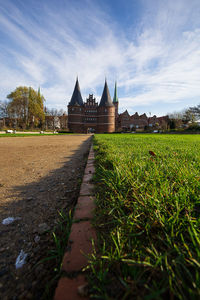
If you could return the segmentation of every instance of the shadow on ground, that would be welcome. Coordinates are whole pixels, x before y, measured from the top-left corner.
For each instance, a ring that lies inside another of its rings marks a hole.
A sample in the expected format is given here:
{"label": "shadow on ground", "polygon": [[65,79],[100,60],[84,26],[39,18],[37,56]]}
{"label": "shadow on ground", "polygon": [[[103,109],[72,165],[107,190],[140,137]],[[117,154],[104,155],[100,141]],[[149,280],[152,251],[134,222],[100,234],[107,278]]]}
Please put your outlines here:
{"label": "shadow on ground", "polygon": [[[39,261],[47,257],[49,250],[53,247],[52,232],[58,219],[58,211],[71,209],[76,203],[85,166],[92,137],[90,137],[81,144],[80,148],[75,151],[72,156],[63,158],[67,161],[58,169],[51,171],[48,176],[42,177],[39,181],[24,185],[14,187],[10,194],[11,198],[17,196],[17,200],[11,202],[1,209],[1,220],[10,216],[19,218],[9,225],[4,225],[0,224],[0,237],[1,241],[0,252],[0,289],[1,299],[37,299],[41,299],[43,294],[45,285],[51,280],[54,270],[52,265],[48,262],[35,266]],[[16,270],[15,265],[16,259],[21,250],[28,254],[25,266]]]}

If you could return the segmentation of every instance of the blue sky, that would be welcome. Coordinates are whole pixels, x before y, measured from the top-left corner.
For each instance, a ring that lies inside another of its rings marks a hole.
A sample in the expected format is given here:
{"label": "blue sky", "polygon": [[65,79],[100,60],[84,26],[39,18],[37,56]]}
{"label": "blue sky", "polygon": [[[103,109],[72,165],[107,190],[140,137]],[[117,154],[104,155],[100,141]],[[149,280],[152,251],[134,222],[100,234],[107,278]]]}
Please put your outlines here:
{"label": "blue sky", "polygon": [[114,84],[116,79],[118,84],[119,109],[122,113],[126,108],[131,115],[135,112],[162,115],[200,104],[200,0],[194,0],[72,0],[0,0],[0,100],[4,100],[9,93],[19,85],[30,86],[36,89],[40,86],[42,94],[46,97],[46,106],[65,110],[73,91],[76,77],[78,74],[82,95],[85,100],[89,93],[93,93],[99,102],[102,92],[106,76],[111,95],[113,97]]}

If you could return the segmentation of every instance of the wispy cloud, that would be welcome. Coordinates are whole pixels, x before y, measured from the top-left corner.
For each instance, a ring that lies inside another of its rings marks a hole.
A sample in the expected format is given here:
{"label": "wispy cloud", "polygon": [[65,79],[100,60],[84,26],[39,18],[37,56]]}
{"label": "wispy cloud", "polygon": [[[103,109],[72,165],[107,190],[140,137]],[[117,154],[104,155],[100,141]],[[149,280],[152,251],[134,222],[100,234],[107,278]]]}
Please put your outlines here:
{"label": "wispy cloud", "polygon": [[[130,109],[134,106],[154,104],[162,105],[162,103],[170,103],[173,110],[173,103],[179,102],[181,108],[197,103],[200,93],[200,34],[200,23],[197,19],[197,14],[200,10],[200,6],[197,1],[191,1],[189,5],[187,1],[170,1],[166,2],[154,1],[161,5],[156,6],[157,12],[154,11],[155,7],[151,8],[153,10],[150,15],[153,20],[150,24],[149,18],[143,22],[143,29],[137,40],[137,45],[131,45],[127,52],[127,61],[132,61],[132,68],[132,75],[130,65],[128,77],[122,76],[126,79],[121,78],[120,85],[126,86],[128,97],[124,98],[124,102]],[[188,21],[192,16],[194,18],[191,23],[191,27],[187,27]],[[193,13],[195,7],[197,11]],[[150,8],[146,6],[147,11]]]}
{"label": "wispy cloud", "polygon": [[47,100],[47,105],[51,107],[65,108],[67,103],[70,99],[73,89],[76,75],[79,75],[82,92],[85,98],[90,91],[100,96],[105,75],[111,87],[117,78],[121,100],[121,107],[127,107],[132,114],[135,107],[141,106],[145,109],[145,105],[167,103],[171,104],[179,102],[183,106],[188,101],[194,101],[188,105],[197,104],[200,93],[200,22],[199,18],[200,6],[196,0],[191,0],[189,4],[187,0],[167,1],[156,0],[152,1],[143,0],[143,17],[138,25],[139,30],[137,33],[132,27],[132,38],[130,33],[131,23],[128,36],[125,28],[114,20],[93,1],[55,2],[50,0],[48,6],[39,2],[36,7],[32,6],[29,14],[27,7],[9,0],[5,2],[0,0],[0,37],[2,46],[0,52],[0,78],[1,98],[3,98],[18,85],[30,85],[36,88],[40,85],[43,93]]}

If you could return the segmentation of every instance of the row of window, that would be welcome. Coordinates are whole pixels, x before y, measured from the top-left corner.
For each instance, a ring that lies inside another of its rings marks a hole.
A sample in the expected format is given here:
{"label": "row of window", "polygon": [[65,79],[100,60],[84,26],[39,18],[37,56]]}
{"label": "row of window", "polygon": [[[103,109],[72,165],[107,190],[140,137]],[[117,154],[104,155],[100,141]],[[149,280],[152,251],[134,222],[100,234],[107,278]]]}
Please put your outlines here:
{"label": "row of window", "polygon": [[87,112],[92,113],[97,113],[97,110],[87,110],[84,112],[89,113]]}
{"label": "row of window", "polygon": [[97,121],[97,118],[85,118],[85,121]]}
{"label": "row of window", "polygon": [[85,103],[88,105],[96,105],[97,103],[96,104],[94,99],[94,101],[89,101],[89,100]]}
{"label": "row of window", "polygon": [[[87,110],[84,112],[89,113],[97,113],[97,110]],[[72,107],[71,110],[72,111],[74,111],[76,109]],[[80,107],[79,109],[80,113],[82,110]],[[105,112],[107,112],[107,109],[105,109]]]}
{"label": "row of window", "polygon": [[[74,111],[76,109],[72,107],[71,110],[72,111]],[[80,109],[79,107],[79,111],[82,111],[81,107]]]}

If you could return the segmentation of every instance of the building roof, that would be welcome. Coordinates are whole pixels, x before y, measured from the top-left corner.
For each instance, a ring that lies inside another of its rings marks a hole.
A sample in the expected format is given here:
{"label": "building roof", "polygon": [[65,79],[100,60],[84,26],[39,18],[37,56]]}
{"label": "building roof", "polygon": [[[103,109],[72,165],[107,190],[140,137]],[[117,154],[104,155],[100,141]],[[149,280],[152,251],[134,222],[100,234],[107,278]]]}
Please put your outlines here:
{"label": "building roof", "polygon": [[147,115],[145,113],[141,115],[140,114],[140,118],[147,118]]}
{"label": "building roof", "polygon": [[105,82],[105,83],[103,92],[99,106],[101,107],[102,106],[114,106],[111,99],[107,83],[106,79]]}
{"label": "building roof", "polygon": [[130,116],[127,110],[125,110],[122,114],[122,115],[126,115]]}
{"label": "building roof", "polygon": [[114,94],[113,103],[117,103],[118,102],[117,89],[117,84],[115,81],[115,87]]}
{"label": "building roof", "polygon": [[83,100],[82,98],[79,84],[78,77],[77,78],[74,90],[72,96],[71,100],[69,104],[70,105],[78,105],[82,106],[83,104]]}
{"label": "building roof", "polygon": [[130,117],[134,117],[139,118],[139,116],[137,112],[134,113],[136,114],[134,114]]}

